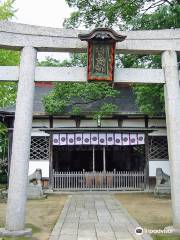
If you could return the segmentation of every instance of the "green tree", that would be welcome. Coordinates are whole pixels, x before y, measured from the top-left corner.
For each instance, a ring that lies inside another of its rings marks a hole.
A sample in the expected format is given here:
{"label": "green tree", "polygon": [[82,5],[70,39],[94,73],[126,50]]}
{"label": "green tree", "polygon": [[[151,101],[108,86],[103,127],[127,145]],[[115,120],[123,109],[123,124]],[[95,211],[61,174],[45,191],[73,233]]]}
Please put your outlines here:
{"label": "green tree", "polygon": [[[15,104],[17,88],[17,83],[13,82],[0,82],[0,107],[2,108],[13,104],[14,102]],[[15,66],[19,64],[19,52],[12,51],[8,50],[0,49],[0,66]]]}
{"label": "green tree", "polygon": [[[92,113],[86,113],[95,118],[110,115],[117,110],[117,105],[106,103],[105,99],[116,97],[119,93],[119,91],[115,90],[112,86],[107,83],[56,83],[53,89],[50,94],[44,97],[44,101],[45,110],[50,114],[63,114],[68,112],[68,114],[77,115],[83,114],[84,108],[87,104],[92,104],[95,102],[99,104]],[[40,66],[49,66],[62,67],[66,66],[67,67],[78,66],[82,67],[87,65],[87,54],[72,54],[69,60],[59,61],[49,57],[45,60],[39,63]]]}
{"label": "green tree", "polygon": [[[6,83],[2,82],[0,84],[0,108],[5,107],[14,103],[16,99],[17,84],[16,83],[4,82]],[[19,52],[1,49],[0,50],[0,66],[15,66],[19,64]],[[13,6],[14,0],[5,0],[7,1],[0,2],[0,21],[3,20],[10,20],[14,15],[16,11]]]}
{"label": "green tree", "polygon": [[[87,28],[92,27],[106,26],[109,27],[115,27],[121,30],[150,30],[172,28],[180,28],[180,0],[140,0],[136,1],[132,0],[128,1],[124,0],[103,0],[105,1],[95,0],[88,1],[80,0],[66,0],[68,6],[76,9],[69,18],[65,19],[64,26],[68,28],[75,28],[82,26]],[[137,102],[141,111],[147,114],[155,115],[164,113],[164,102],[163,85],[160,84],[156,85],[139,85],[137,84],[132,86],[135,93]],[[126,67],[142,67],[157,68],[161,67],[160,56],[143,56],[124,54],[119,58],[117,55],[117,66]]]}
{"label": "green tree", "polygon": [[[169,8],[175,15],[170,16],[172,17],[171,23],[175,20],[173,18],[178,18],[177,13],[178,6],[180,2],[179,0],[135,0],[137,1],[131,0],[128,1],[124,0],[93,0],[89,1],[81,0],[65,0],[69,6],[77,10],[72,12],[69,18],[65,19],[64,24],[67,28],[76,28],[82,26],[88,28],[91,26],[95,27],[102,26],[112,27],[115,26],[122,30],[125,29],[132,29],[135,25],[135,21],[140,20],[144,21],[147,15],[152,15],[155,11],[157,12],[162,7]],[[162,21],[165,17],[164,15]],[[159,23],[159,17],[158,20]]]}
{"label": "green tree", "polygon": [[87,66],[87,54],[85,53],[72,53],[74,54],[70,54],[70,59],[61,61],[58,60],[50,57],[46,57],[46,59],[38,63],[39,66],[58,67],[75,67],[73,66],[79,67],[83,67]]}
{"label": "green tree", "polygon": [[0,20],[8,20],[12,18],[15,14],[16,11],[13,6],[14,0],[7,0],[5,1],[0,1]]}
{"label": "green tree", "polygon": [[[137,16],[133,29],[143,29],[147,30],[151,29],[153,30],[157,29],[180,28],[180,1],[172,1],[171,4],[159,6],[153,13],[149,14],[143,14],[138,18]],[[133,86],[136,97],[137,102],[142,112],[152,115],[160,115],[164,114],[165,110],[164,101],[164,88],[163,84],[153,84],[139,85],[137,84]],[[146,66],[150,68],[161,68],[161,60],[160,56],[145,56],[144,61],[140,61],[142,66]],[[178,55],[178,62],[180,59]]]}
{"label": "green tree", "polygon": [[[0,107],[4,107],[10,105],[15,102],[16,96],[17,84],[15,83],[0,82]],[[12,51],[8,50],[0,49],[0,66],[15,66],[19,64],[19,52]],[[13,6],[14,0],[5,0],[7,1],[0,2],[0,21],[3,20],[10,20],[14,15],[16,11]]]}
{"label": "green tree", "polygon": [[[7,142],[8,142],[7,135],[7,130],[6,126],[2,123],[0,123],[0,181],[1,183],[2,179],[7,172]],[[2,108],[12,104],[15,103],[16,97],[17,85],[18,84],[14,83],[1,82],[0,85],[0,107]],[[10,66],[10,65],[14,66],[19,64],[19,52],[12,51],[8,50],[0,49],[0,66]],[[13,6],[14,0],[5,0],[7,1],[0,2],[0,20],[10,20],[14,15],[16,11]]]}
{"label": "green tree", "polygon": [[97,108],[92,112],[88,114],[94,117],[108,115],[112,114],[116,109],[116,105],[104,103],[103,99],[104,100],[108,98],[117,96],[118,92],[112,88],[113,87],[106,83],[60,83],[56,83],[51,93],[44,98],[45,109],[48,113],[52,114],[56,114],[69,113],[73,115],[79,115],[83,113],[83,107],[88,104],[93,104],[94,102],[99,103]]}

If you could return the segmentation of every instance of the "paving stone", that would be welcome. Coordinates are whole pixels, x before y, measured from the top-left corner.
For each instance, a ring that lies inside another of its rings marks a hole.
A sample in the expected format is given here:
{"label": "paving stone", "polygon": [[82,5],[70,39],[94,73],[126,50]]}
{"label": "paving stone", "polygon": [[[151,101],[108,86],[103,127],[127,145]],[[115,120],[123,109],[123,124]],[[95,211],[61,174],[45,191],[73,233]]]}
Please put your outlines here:
{"label": "paving stone", "polygon": [[113,232],[105,232],[107,231],[101,232],[103,231],[99,232],[98,230],[97,234],[98,238],[101,237],[108,238],[106,237],[111,238],[113,238],[111,239],[115,238],[115,236]]}
{"label": "paving stone", "polygon": [[94,207],[94,209],[90,209],[88,210],[89,214],[97,214],[97,211],[95,209]]}
{"label": "paving stone", "polygon": [[88,236],[82,237],[84,236],[78,236],[77,240],[99,240],[95,237]]}
{"label": "paving stone", "polygon": [[75,223],[67,223],[65,222],[62,227],[61,230],[61,234],[64,235],[71,235],[69,234],[73,235],[77,235],[78,229],[78,223],[77,222]]}
{"label": "paving stone", "polygon": [[82,222],[84,223],[79,223],[79,230],[84,230],[88,229],[91,230],[95,230],[95,225],[92,223],[86,223]]}
{"label": "paving stone", "polygon": [[67,229],[62,229],[60,233],[62,234],[60,235],[77,235],[77,231],[78,233],[77,229],[75,230],[76,229],[71,229],[65,228]]}
{"label": "paving stone", "polygon": [[65,219],[65,223],[74,223],[79,222],[79,217],[73,217],[75,218],[71,217],[73,218],[67,218]]}
{"label": "paving stone", "polygon": [[95,231],[87,230],[79,230],[78,233],[78,237],[96,237],[96,232]]}
{"label": "paving stone", "polygon": [[55,228],[57,235],[59,230],[59,240],[132,240],[136,239],[141,240],[146,240],[146,238],[139,236],[136,238],[134,230],[138,224],[127,212],[119,202],[110,194],[84,194],[80,195],[72,195],[66,207],[62,212]]}
{"label": "paving stone", "polygon": [[[98,236],[98,240],[115,240],[117,239],[113,236]],[[122,238],[121,240],[123,240]]]}
{"label": "paving stone", "polygon": [[[135,238],[131,237],[129,238],[116,238],[116,240],[135,240]],[[142,238],[141,237],[141,239],[142,239]]]}
{"label": "paving stone", "polygon": [[74,223],[65,223],[64,222],[63,227],[68,228],[77,228],[78,226],[78,222]]}
{"label": "paving stone", "polygon": [[111,226],[114,232],[127,232],[126,226],[122,224],[123,225],[117,224],[111,224]]}
{"label": "paving stone", "polygon": [[77,240],[77,235],[60,235],[59,240]]}
{"label": "paving stone", "polygon": [[98,223],[99,222],[98,219],[81,219],[80,218],[79,223],[90,223],[88,224],[93,223]]}
{"label": "paving stone", "polygon": [[132,238],[132,235],[128,232],[114,232],[114,233],[116,237],[116,238],[123,239],[127,239]]}

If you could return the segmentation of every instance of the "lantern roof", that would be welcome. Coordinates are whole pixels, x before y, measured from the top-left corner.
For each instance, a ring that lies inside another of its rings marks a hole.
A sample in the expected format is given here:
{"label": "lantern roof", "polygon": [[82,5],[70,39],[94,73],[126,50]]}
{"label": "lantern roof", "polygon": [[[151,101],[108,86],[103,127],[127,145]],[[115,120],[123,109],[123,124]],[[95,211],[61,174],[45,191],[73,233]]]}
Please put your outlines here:
{"label": "lantern roof", "polygon": [[117,33],[117,32],[110,28],[95,28],[95,29],[90,32],[91,33],[84,34],[80,34],[77,36],[81,39],[80,40],[84,41],[101,40],[110,40],[116,42],[120,42],[124,40],[125,40],[126,36],[121,35]]}

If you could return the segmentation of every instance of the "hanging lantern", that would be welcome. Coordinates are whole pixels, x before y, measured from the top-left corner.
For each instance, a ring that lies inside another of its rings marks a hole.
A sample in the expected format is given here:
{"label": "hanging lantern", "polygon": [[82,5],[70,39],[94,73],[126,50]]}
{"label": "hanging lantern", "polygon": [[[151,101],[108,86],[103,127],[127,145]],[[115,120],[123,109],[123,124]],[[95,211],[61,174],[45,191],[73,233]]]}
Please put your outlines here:
{"label": "hanging lantern", "polygon": [[117,34],[114,30],[107,28],[97,28],[87,34],[79,34],[78,37],[83,41],[87,41],[88,43],[88,75],[87,77],[89,81],[113,81],[114,72],[115,56],[115,50],[116,42],[122,41],[127,37]]}

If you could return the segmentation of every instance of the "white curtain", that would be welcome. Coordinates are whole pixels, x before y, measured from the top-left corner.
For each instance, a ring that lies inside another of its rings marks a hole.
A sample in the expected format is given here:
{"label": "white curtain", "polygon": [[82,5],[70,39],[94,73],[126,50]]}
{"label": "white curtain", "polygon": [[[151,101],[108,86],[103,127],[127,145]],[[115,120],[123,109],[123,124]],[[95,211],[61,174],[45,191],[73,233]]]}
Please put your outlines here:
{"label": "white curtain", "polygon": [[87,133],[69,133],[53,134],[53,145],[117,145],[122,146],[122,145],[126,146],[131,145],[137,145],[144,144],[145,142],[145,137],[144,133],[102,133],[104,132],[96,133],[98,132],[92,133]]}
{"label": "white curtain", "polygon": [[94,145],[98,145],[99,141],[98,133],[91,133],[91,144]]}
{"label": "white curtain", "polygon": [[67,145],[67,134],[60,134],[59,140],[60,138],[60,144],[58,145]]}

